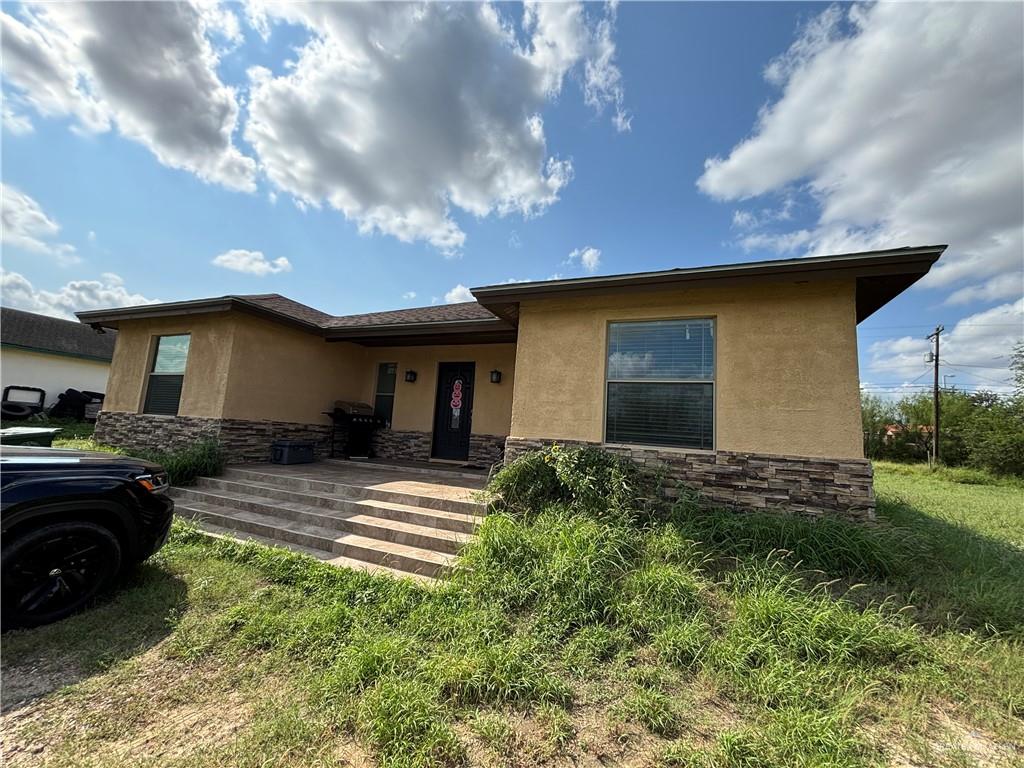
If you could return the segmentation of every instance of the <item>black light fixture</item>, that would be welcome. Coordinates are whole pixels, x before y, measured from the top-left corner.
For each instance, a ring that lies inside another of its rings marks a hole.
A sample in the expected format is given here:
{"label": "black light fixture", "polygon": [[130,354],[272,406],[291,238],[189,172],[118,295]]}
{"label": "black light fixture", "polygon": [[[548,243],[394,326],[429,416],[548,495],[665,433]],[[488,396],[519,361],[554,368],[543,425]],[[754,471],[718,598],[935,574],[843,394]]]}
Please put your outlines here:
{"label": "black light fixture", "polygon": [[502,371],[495,369],[490,372],[490,382],[496,384],[500,383],[502,378]]}
{"label": "black light fixture", "polygon": [[407,370],[404,377],[406,382],[410,383],[414,383],[417,378],[417,372],[414,370]]}

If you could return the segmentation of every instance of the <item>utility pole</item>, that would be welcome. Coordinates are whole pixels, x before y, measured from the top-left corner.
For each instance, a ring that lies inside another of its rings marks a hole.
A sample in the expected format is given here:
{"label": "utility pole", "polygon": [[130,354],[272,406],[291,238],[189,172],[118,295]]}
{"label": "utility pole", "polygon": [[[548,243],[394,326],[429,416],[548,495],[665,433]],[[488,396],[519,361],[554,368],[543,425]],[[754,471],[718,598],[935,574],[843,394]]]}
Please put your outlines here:
{"label": "utility pole", "polygon": [[945,330],[941,324],[936,326],[935,331],[927,336],[927,340],[934,340],[934,349],[932,355],[934,377],[933,378],[933,425],[932,448],[932,464],[937,467],[940,459],[940,419],[941,415],[940,400],[940,335]]}

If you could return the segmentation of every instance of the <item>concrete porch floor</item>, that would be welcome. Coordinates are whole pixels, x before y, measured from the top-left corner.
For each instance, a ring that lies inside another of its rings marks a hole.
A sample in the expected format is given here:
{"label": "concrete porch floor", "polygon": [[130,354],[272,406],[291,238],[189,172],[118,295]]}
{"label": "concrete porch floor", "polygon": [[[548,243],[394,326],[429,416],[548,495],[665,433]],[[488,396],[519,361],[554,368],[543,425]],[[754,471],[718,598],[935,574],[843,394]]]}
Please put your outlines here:
{"label": "concrete porch floor", "polygon": [[261,463],[230,465],[239,470],[254,470],[269,475],[355,486],[374,490],[407,494],[454,501],[475,501],[487,482],[487,472],[441,464],[367,460],[325,459],[314,463],[287,465]]}

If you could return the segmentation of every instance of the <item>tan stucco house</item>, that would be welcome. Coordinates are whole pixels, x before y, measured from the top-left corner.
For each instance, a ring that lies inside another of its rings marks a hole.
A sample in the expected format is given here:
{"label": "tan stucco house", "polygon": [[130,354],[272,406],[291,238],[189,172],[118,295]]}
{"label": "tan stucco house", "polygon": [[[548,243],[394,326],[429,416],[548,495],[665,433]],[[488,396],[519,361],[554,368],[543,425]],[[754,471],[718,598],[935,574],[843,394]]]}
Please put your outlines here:
{"label": "tan stucco house", "polygon": [[322,454],[329,450],[330,421],[324,414],[338,400],[370,402],[387,425],[374,434],[376,455],[405,460],[447,460],[487,466],[545,443],[600,445],[662,469],[669,478],[699,489],[719,502],[751,507],[784,506],[813,513],[833,512],[869,517],[874,513],[870,466],[862,454],[856,326],[927,273],[944,245],[852,254],[480,287],[472,290],[476,302],[346,316],[330,315],[275,294],[234,296],[78,313],[83,324],[119,330],[105,403],[97,425],[97,440],[129,447],[172,447],[204,437],[219,439],[233,460],[266,461],[275,438],[314,439]]}

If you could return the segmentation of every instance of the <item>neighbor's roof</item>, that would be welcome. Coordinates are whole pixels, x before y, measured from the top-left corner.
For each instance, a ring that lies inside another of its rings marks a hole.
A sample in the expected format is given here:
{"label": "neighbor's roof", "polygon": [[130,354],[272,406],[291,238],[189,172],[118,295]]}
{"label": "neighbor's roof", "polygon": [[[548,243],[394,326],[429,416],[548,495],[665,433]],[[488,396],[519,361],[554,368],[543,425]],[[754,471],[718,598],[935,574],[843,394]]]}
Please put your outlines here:
{"label": "neighbor's roof", "polygon": [[947,246],[942,245],[827,256],[754,262],[607,276],[484,286],[471,291],[479,301],[342,316],[333,316],[277,294],[231,295],[207,299],[82,312],[77,315],[84,324],[115,328],[121,320],[240,310],[320,334],[329,339],[355,341],[366,344],[388,344],[415,337],[415,343],[434,343],[439,339],[465,336],[495,341],[514,340],[520,300],[533,298],[643,291],[684,284],[695,285],[847,279],[857,280],[857,322],[871,314],[926,274]]}
{"label": "neighbor's roof", "polygon": [[101,334],[89,327],[76,322],[11,308],[3,307],[0,311],[0,339],[3,345],[38,352],[83,358],[106,362],[111,362],[116,336],[111,333]]}

